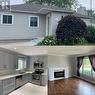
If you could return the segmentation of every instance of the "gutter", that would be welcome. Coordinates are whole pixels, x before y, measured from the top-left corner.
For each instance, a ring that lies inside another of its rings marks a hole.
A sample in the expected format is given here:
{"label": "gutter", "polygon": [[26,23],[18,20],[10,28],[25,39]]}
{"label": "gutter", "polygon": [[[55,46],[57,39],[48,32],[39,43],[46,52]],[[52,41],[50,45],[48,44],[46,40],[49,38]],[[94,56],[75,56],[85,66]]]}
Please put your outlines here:
{"label": "gutter", "polygon": [[55,9],[46,8],[42,8],[37,12],[41,12],[43,10],[47,10],[51,11],[60,12],[70,13],[74,13],[74,11],[61,10]]}
{"label": "gutter", "polygon": [[30,13],[28,14],[32,13],[36,13],[37,14],[39,12],[31,11],[26,11],[16,10],[12,10],[9,12],[14,12],[25,13]]}

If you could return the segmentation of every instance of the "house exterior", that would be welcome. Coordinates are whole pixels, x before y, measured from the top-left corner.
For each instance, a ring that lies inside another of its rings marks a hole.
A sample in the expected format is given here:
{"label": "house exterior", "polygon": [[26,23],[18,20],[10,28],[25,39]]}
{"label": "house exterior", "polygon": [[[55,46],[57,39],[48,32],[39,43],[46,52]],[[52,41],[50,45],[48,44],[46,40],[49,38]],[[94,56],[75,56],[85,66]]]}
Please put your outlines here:
{"label": "house exterior", "polygon": [[1,6],[0,11],[0,40],[27,40],[38,39],[44,37],[48,35],[55,35],[56,30],[58,22],[61,18],[62,15],[63,17],[70,14],[73,14],[78,16],[82,19],[88,24],[86,25],[90,25],[91,23],[90,24],[90,19],[89,17],[84,15],[78,14],[75,12],[71,10],[67,10],[63,8],[61,8],[54,6],[39,5],[35,4],[22,4],[18,5],[12,5],[10,8],[10,9],[3,10]]}

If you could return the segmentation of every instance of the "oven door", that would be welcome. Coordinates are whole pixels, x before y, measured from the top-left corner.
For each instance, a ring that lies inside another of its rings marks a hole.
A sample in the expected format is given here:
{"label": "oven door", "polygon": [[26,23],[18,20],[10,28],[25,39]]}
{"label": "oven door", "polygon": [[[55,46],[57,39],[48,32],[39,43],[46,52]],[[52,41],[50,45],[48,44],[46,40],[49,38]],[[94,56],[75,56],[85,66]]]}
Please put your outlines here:
{"label": "oven door", "polygon": [[38,74],[33,74],[32,77],[32,79],[36,80],[40,80],[40,76],[42,75]]}
{"label": "oven door", "polygon": [[42,84],[41,80],[42,82],[41,75],[42,74],[32,74],[32,83],[37,85],[41,85]]}

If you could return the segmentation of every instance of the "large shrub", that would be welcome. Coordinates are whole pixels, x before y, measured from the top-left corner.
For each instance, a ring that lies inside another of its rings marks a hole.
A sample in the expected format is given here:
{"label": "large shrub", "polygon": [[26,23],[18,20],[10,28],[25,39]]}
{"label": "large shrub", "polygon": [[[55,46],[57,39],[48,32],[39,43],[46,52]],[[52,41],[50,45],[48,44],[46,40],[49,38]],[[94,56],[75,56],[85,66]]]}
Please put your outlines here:
{"label": "large shrub", "polygon": [[88,33],[86,35],[86,40],[90,43],[95,43],[95,27],[93,26],[89,26],[87,27],[87,31]]}
{"label": "large shrub", "polygon": [[55,37],[51,36],[47,36],[39,43],[37,44],[40,45],[47,45],[51,46],[56,45],[56,41]]}
{"label": "large shrub", "polygon": [[69,16],[61,17],[63,18],[59,21],[56,31],[56,38],[58,43],[59,41],[59,44],[64,44],[68,45],[77,44],[79,43],[80,39],[85,39],[85,35],[87,31],[87,27],[85,22],[78,17],[77,17],[73,15],[67,15]]}

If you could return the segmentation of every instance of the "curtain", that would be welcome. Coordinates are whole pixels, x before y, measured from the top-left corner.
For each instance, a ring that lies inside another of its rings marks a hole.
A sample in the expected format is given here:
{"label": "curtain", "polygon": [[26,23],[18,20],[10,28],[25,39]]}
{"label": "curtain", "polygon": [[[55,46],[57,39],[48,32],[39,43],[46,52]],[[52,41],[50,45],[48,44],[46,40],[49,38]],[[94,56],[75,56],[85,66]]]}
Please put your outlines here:
{"label": "curtain", "polygon": [[78,57],[77,60],[77,75],[80,76],[80,72],[79,71],[83,63],[83,57]]}
{"label": "curtain", "polygon": [[89,56],[90,62],[93,70],[95,71],[95,56]]}

